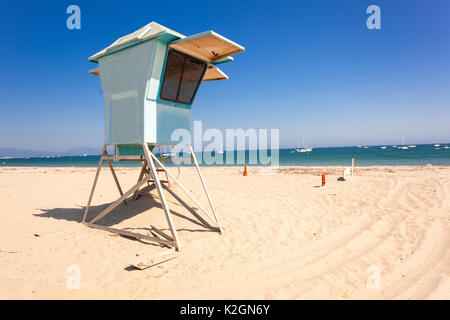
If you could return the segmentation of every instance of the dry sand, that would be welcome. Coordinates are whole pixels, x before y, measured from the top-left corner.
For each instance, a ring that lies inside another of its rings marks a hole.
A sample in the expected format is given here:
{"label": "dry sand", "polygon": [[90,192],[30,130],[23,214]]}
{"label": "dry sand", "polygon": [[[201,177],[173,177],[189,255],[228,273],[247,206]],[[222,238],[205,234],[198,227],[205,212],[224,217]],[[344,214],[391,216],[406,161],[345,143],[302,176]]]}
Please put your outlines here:
{"label": "dry sand", "polygon": [[[0,169],[0,284],[0,298],[46,298],[67,299],[74,298],[241,299],[450,299],[450,236],[449,229],[450,207],[450,167],[400,167],[358,168],[351,180],[337,181],[343,169],[327,168],[327,187],[319,187],[321,170],[312,168],[284,168],[272,175],[257,168],[250,168],[248,177],[242,177],[242,168],[204,168],[203,172],[225,231],[223,235],[209,231],[202,227],[185,208],[170,202],[174,220],[183,247],[175,259],[144,270],[135,269],[127,262],[168,250],[160,246],[115,235],[104,231],[88,228],[80,223],[95,172],[95,168],[4,168]],[[126,206],[121,205],[99,223],[149,234],[151,224],[167,231],[164,215],[158,198],[152,198],[148,193]],[[119,196],[109,170],[104,167],[89,216],[93,217]],[[181,180],[208,207],[200,183],[192,168],[183,168]],[[120,168],[117,176],[126,190],[136,182],[139,168]],[[80,289],[69,289],[66,282],[75,276],[70,266],[80,269]],[[380,273],[380,288],[376,286],[377,269]],[[35,233],[44,234],[36,238]]]}

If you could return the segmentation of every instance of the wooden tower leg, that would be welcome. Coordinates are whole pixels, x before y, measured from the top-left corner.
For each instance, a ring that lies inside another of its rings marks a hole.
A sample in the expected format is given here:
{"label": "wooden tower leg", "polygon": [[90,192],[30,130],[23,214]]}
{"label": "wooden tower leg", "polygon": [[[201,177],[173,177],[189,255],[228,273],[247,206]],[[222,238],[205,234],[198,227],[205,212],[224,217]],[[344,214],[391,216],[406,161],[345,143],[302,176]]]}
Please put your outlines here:
{"label": "wooden tower leg", "polygon": [[220,225],[215,209],[205,183],[203,177],[201,173],[200,168],[198,163],[193,149],[191,145],[189,144],[188,146],[189,148],[200,179],[206,195],[212,211],[218,227],[219,227],[220,231],[222,231]]}
{"label": "wooden tower leg", "polygon": [[[170,182],[167,172],[164,171],[166,176],[166,180],[169,187],[170,189]],[[161,149],[159,144],[158,146],[158,150],[160,157],[161,158],[162,158],[162,154]]]}
{"label": "wooden tower leg", "polygon": [[152,176],[161,201],[172,236],[172,238],[175,243],[175,249],[178,250],[180,249],[180,245],[176,230],[174,227],[174,225],[169,208],[167,204],[163,190],[160,182],[154,162],[152,157],[153,153],[151,153],[146,143],[143,143],[142,145],[145,153],[147,162],[149,166]]}
{"label": "wooden tower leg", "polygon": [[217,223],[215,219],[211,217],[208,213],[202,206],[188,190],[184,187],[183,186],[174,175],[170,173],[167,169],[158,159],[153,153],[149,153],[149,155],[154,161],[156,163],[164,170],[166,171],[170,178],[172,178],[173,182],[180,187],[183,192],[194,202],[197,206],[213,223],[219,227],[220,227]]}
{"label": "wooden tower leg", "polygon": [[82,222],[84,223],[86,219],[87,215],[93,196],[98,179],[99,175],[101,169],[104,156],[106,151],[107,145],[105,144],[103,148],[96,173],[91,191],[89,198],[84,214]]}

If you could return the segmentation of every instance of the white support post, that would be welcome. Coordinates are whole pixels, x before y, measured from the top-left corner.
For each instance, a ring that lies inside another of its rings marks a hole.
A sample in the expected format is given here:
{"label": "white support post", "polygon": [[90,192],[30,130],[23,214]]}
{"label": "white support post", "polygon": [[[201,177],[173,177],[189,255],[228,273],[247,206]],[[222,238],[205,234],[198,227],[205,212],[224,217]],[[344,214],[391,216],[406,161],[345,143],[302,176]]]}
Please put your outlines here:
{"label": "white support post", "polygon": [[167,169],[156,157],[153,153],[150,153],[150,155],[159,166],[165,170],[168,174],[174,181],[185,193],[197,206],[201,211],[207,215],[210,220],[218,227],[220,228],[220,227],[215,220],[208,213],[194,197],[183,186],[174,176],[174,175],[170,173]]}
{"label": "white support post", "polygon": [[174,229],[174,224],[172,220],[170,211],[167,203],[165,197],[158,175],[155,166],[153,159],[156,158],[153,153],[149,149],[147,143],[143,143],[142,145],[146,156],[147,162],[150,168],[156,188],[158,192],[166,217],[173,239],[176,245],[176,250],[180,250],[180,245],[177,234],[175,227]]}
{"label": "white support post", "polygon": [[207,188],[200,170],[199,164],[198,163],[193,149],[191,145],[189,144],[188,146],[192,155],[193,160],[195,165],[202,184],[204,190],[206,195],[212,211],[217,225],[221,232],[221,227],[219,222],[217,216],[213,203]]}
{"label": "white support post", "polygon": [[95,190],[99,175],[102,166],[103,158],[104,156],[106,151],[107,145],[105,144],[102,150],[102,152],[97,169],[93,184],[87,205],[84,213],[82,222],[84,223],[86,219],[87,215],[93,196]]}

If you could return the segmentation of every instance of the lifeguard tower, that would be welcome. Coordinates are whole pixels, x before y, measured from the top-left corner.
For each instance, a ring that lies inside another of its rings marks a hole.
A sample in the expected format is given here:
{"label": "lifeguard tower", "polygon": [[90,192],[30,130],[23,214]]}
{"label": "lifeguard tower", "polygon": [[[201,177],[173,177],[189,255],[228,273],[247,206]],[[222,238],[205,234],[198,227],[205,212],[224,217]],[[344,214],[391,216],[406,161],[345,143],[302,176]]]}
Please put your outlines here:
{"label": "lifeguard tower", "polygon": [[[87,205],[83,217],[83,223],[88,226],[132,237],[153,241],[179,249],[180,245],[177,234],[165,196],[164,189],[168,192],[200,220],[205,227],[221,232],[221,227],[210,196],[191,145],[187,145],[189,149],[211,209],[210,214],[162,163],[173,159],[162,157],[160,146],[173,146],[179,142],[172,140],[172,131],[182,128],[190,131],[190,121],[191,107],[199,87],[202,81],[222,80],[229,78],[216,66],[233,60],[232,55],[244,51],[243,47],[211,31],[205,32],[187,37],[154,22],[152,22],[138,30],[117,40],[109,46],[89,58],[90,61],[98,64],[98,68],[89,71],[90,74],[100,76],[105,106],[105,142]],[[103,226],[96,223],[123,202],[127,204],[127,199],[135,197],[141,187],[149,183],[154,184],[158,192],[171,234],[168,235],[152,226],[152,230],[161,237],[153,237],[123,230]],[[101,168],[106,159],[120,194],[119,198],[90,221],[86,220]],[[120,185],[111,161],[140,161],[142,165],[138,181],[134,186],[124,193]],[[170,189],[169,181],[175,183],[211,221],[213,225],[209,224]],[[166,174],[166,180],[159,180],[158,171]],[[107,147],[114,146],[114,154],[108,154]]]}

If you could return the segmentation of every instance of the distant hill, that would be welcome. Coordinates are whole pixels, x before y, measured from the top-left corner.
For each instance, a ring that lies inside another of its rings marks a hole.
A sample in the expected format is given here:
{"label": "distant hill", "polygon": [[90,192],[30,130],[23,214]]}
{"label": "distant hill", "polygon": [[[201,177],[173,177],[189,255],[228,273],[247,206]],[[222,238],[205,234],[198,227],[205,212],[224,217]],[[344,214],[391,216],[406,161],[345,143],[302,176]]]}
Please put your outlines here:
{"label": "distant hill", "polygon": [[75,148],[62,152],[58,152],[42,151],[22,149],[12,148],[0,148],[0,157],[12,157],[16,158],[29,157],[58,156],[76,156],[85,154],[94,155],[98,155],[101,153],[101,149],[92,148],[88,147],[79,147]]}

